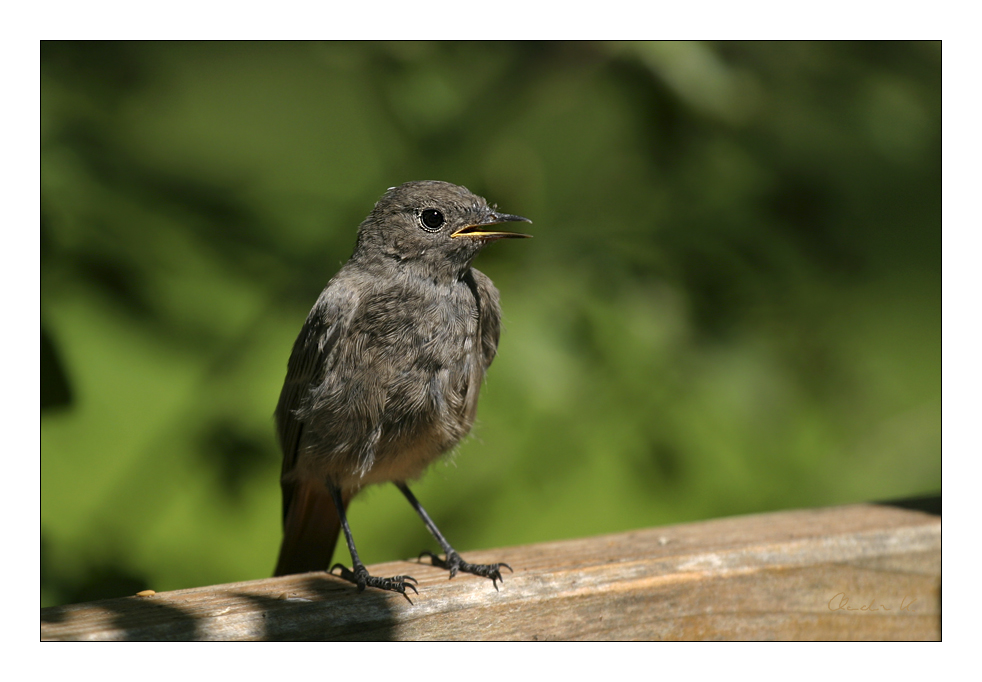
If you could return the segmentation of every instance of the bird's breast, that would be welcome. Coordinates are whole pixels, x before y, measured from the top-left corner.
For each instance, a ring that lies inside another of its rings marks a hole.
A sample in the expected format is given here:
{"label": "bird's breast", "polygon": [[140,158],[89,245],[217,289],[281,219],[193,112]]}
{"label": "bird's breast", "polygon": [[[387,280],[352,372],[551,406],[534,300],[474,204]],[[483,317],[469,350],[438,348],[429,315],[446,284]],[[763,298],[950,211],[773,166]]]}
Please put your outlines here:
{"label": "bird's breast", "polygon": [[363,484],[416,477],[434,459],[455,446],[468,433],[473,423],[484,369],[481,361],[478,304],[472,289],[462,282],[443,287],[430,282],[410,282],[381,289],[362,299],[345,334],[334,347],[323,383],[313,388],[310,413],[307,419],[310,446],[319,453],[318,459],[350,462],[356,459]]}

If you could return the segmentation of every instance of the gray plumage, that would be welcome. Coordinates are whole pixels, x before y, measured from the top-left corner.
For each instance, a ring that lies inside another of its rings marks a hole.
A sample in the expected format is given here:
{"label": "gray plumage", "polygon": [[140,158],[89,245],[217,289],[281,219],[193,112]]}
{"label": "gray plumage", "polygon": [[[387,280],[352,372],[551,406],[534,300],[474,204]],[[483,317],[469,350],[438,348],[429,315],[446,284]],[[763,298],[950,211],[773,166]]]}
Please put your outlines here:
{"label": "gray plumage", "polygon": [[[470,430],[475,418],[481,382],[496,353],[500,330],[499,293],[487,276],[470,266],[472,261],[491,240],[522,235],[493,229],[502,223],[527,219],[498,212],[467,189],[447,182],[410,182],[387,191],[360,226],[354,253],[317,299],[294,345],[275,417],[283,454],[284,540],[276,574],[327,569],[347,502],[364,486],[390,481],[397,483],[424,518],[429,521],[404,484],[422,474],[429,464],[454,447]],[[341,509],[332,509],[332,488],[340,494]],[[365,572],[369,585],[405,591],[387,584],[375,584]],[[349,537],[356,573],[360,562]],[[442,541],[434,526],[429,529]]]}

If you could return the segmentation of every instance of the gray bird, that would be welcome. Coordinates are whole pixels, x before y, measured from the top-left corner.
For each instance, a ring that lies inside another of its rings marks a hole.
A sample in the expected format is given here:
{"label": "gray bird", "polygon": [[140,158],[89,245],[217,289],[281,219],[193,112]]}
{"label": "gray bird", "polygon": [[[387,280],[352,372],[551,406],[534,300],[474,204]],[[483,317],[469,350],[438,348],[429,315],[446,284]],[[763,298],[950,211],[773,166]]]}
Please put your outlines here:
{"label": "gray bird", "polygon": [[406,594],[407,588],[417,592],[411,576],[379,577],[370,575],[359,558],[344,511],[351,500],[364,486],[394,481],[443,549],[444,559],[424,551],[434,565],[449,569],[451,579],[458,571],[491,578],[496,589],[504,564],[473,565],[461,560],[406,485],[452,448],[472,429],[481,382],[496,353],[500,329],[499,293],[487,276],[470,266],[474,258],[490,241],[529,236],[500,230],[499,225],[529,219],[503,213],[463,187],[443,182],[410,182],[388,190],[360,226],[354,253],[319,296],[295,342],[275,415],[283,456],[282,477],[284,535],[275,576],[328,569],[339,531],[343,529],[352,561],[352,569],[336,563],[341,577],[363,589],[368,586]]}

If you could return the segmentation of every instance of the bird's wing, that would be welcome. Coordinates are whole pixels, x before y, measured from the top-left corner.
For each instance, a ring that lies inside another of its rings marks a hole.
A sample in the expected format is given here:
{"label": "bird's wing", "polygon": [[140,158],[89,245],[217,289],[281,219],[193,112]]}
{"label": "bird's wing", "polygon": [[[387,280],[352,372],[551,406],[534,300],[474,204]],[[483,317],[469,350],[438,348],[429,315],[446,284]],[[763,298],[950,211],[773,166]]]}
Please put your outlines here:
{"label": "bird's wing", "polygon": [[338,340],[344,333],[357,305],[357,296],[352,288],[345,286],[339,278],[335,278],[322,293],[309,315],[295,342],[288,364],[287,373],[275,413],[279,440],[284,457],[282,471],[284,477],[294,468],[300,444],[303,426],[296,413],[313,388],[322,383],[329,364],[330,355]]}
{"label": "bird's wing", "polygon": [[490,279],[480,271],[472,268],[475,295],[478,305],[479,323],[483,364],[483,370],[486,371],[491,364],[495,356],[500,334],[501,311],[500,306],[500,294]]}
{"label": "bird's wing", "polygon": [[[322,383],[329,366],[332,351],[346,329],[357,305],[357,299],[353,289],[344,286],[340,278],[335,278],[322,293],[307,319],[295,342],[288,364],[287,374],[275,413],[279,439],[283,454],[281,482],[283,498],[283,518],[284,536],[274,576],[328,569],[340,527],[339,514],[324,482],[300,480],[290,476],[298,457],[304,425],[297,412],[314,388]],[[344,499],[345,507],[350,498]]]}

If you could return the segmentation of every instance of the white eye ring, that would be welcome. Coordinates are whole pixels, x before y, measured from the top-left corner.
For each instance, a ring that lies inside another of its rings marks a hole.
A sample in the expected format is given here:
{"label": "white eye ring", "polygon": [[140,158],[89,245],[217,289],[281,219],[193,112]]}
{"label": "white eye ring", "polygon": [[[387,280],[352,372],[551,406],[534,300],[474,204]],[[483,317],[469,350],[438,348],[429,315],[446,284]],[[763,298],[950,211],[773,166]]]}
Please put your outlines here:
{"label": "white eye ring", "polygon": [[443,213],[437,209],[429,208],[423,210],[420,214],[419,219],[420,223],[424,230],[432,232],[438,231],[445,223],[445,219]]}

